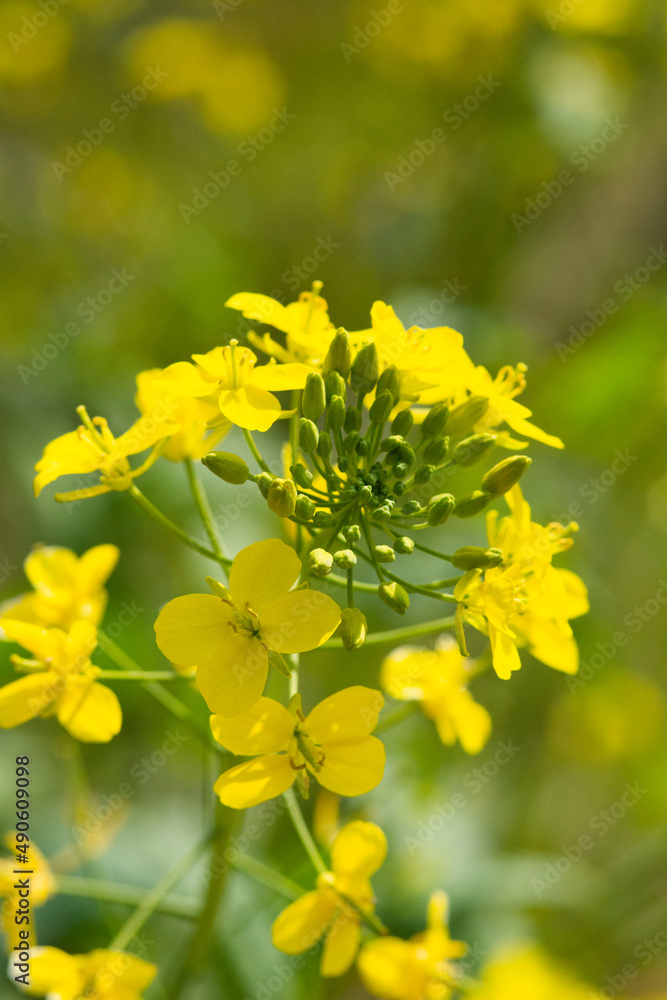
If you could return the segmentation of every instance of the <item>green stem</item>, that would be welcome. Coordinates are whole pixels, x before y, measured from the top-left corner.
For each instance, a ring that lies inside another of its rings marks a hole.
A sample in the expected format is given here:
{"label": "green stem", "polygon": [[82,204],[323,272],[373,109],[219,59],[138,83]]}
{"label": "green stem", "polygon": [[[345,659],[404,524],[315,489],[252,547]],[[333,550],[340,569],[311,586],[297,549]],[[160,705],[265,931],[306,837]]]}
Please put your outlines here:
{"label": "green stem", "polygon": [[123,951],[141,929],[145,923],[167,895],[170,889],[181,880],[194,865],[212,838],[208,836],[189,851],[163,876],[152,890],[148,891],[142,901],[134,912],[117,933],[109,946],[109,950],[116,951]]}
{"label": "green stem", "polygon": [[[192,538],[165,515],[133,484],[129,488],[127,492],[146,512],[165,528],[177,536],[180,540],[200,554],[217,562],[222,562],[216,553],[208,549]],[[222,564],[228,564],[226,559]]]}
{"label": "green stem", "polygon": [[[369,634],[366,639],[365,645],[372,644],[399,643],[407,639],[435,633],[446,629],[453,628],[456,619],[452,616],[417,625],[396,629],[377,632]],[[339,649],[343,646],[342,639],[328,639],[319,649]]]}
{"label": "green stem", "polygon": [[271,474],[271,470],[261,455],[258,449],[250,431],[246,428],[242,428],[242,432],[251,453],[262,470]]}
{"label": "green stem", "polygon": [[288,683],[288,694],[290,698],[294,695],[298,693],[299,685],[299,654],[293,654],[288,657],[288,664],[291,674]]}
{"label": "green stem", "polygon": [[354,608],[354,569],[350,568],[347,572],[347,602],[348,608]]}
{"label": "green stem", "polygon": [[101,670],[98,677],[99,681],[112,680],[153,681],[192,680],[193,676],[181,675],[174,672],[162,671],[145,671],[141,670],[137,671],[123,670]]}
{"label": "green stem", "polygon": [[259,883],[285,897],[292,900],[304,894],[305,890],[295,882],[257,860],[245,854],[239,854],[238,858],[231,864],[235,869],[252,878]]}
{"label": "green stem", "polygon": [[[56,894],[92,899],[103,902],[135,907],[141,904],[150,891],[144,888],[120,884],[106,880],[63,875],[58,875],[56,881]],[[199,911],[198,901],[194,898],[173,894],[166,894],[154,908],[154,911],[191,920]]]}
{"label": "green stem", "polygon": [[315,868],[321,873],[327,872],[327,868],[321,856],[313,838],[307,826],[293,790],[290,787],[283,797],[286,803],[289,814],[298,835],[307,853]]}
{"label": "green stem", "polygon": [[190,487],[197,510],[214,552],[219,562],[231,565],[231,561],[227,560],[223,551],[222,544],[207,496],[191,459],[185,458],[185,467]]}
{"label": "green stem", "polygon": [[[346,589],[348,586],[348,582],[347,578],[330,572],[324,579],[324,582],[330,583],[338,587]],[[353,589],[359,592],[377,594],[377,584],[373,584],[357,581],[353,581]]]}

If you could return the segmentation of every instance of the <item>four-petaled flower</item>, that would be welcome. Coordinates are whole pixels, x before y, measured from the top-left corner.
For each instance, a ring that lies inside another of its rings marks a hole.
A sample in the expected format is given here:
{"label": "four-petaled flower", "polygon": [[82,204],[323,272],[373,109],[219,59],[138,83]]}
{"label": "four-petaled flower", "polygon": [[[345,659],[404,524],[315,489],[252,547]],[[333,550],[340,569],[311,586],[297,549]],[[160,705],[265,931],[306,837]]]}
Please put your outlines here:
{"label": "four-petaled flower", "polygon": [[[161,452],[164,457],[175,462],[182,461],[187,458],[200,459],[218,443],[231,427],[231,422],[221,417],[217,401],[212,397],[191,397],[182,395],[169,395],[159,387],[164,375],[164,369],[150,369],[139,373],[136,377],[137,389],[135,400],[137,407],[145,418],[158,422],[171,421],[179,428],[169,437]],[[209,430],[211,422],[216,424]]]}
{"label": "four-petaled flower", "polygon": [[306,893],[291,904],[279,915],[272,927],[273,944],[287,954],[299,954],[309,949],[324,935],[325,940],[320,963],[320,974],[328,977],[341,975],[350,967],[358,950],[362,917],[372,915],[374,911],[374,898],[369,879],[382,864],[386,856],[387,844],[383,831],[372,822],[354,821],[345,826],[336,837],[331,850],[331,870],[318,875],[317,889]]}
{"label": "four-petaled flower", "polygon": [[42,996],[46,994],[59,1000],[82,1000],[85,996],[98,1000],[141,1000],[141,995],[153,980],[157,972],[157,967],[132,954],[104,949],[97,949],[85,955],[71,955],[55,947],[37,947],[30,950],[30,984],[24,987],[25,992],[32,995]]}
{"label": "four-petaled flower", "polygon": [[499,678],[508,679],[513,671],[520,669],[521,663],[516,646],[517,636],[510,625],[516,615],[524,606],[519,594],[519,585],[522,581],[519,567],[506,568],[502,566],[486,570],[483,575],[481,569],[473,569],[460,578],[454,590],[454,595],[458,602],[456,616],[464,619],[489,637],[493,666]]}
{"label": "four-petaled flower", "polygon": [[97,644],[96,629],[90,622],[77,620],[68,632],[55,628],[44,629],[26,622],[2,619],[0,625],[8,639],[18,643],[34,655],[33,661],[15,655],[11,658],[17,666],[32,671],[26,676],[0,688],[0,728],[12,728],[34,718],[55,715],[72,736],[84,742],[107,742],[120,731],[122,723],[121,707],[114,692],[96,680],[101,671],[90,663],[90,656]]}
{"label": "four-petaled flower", "polygon": [[261,697],[267,677],[270,653],[300,653],[318,647],[332,635],[340,622],[340,608],[330,597],[306,587],[290,590],[302,571],[301,562],[293,549],[277,538],[247,545],[233,560],[227,589],[218,584],[215,595],[194,594],[175,598],[164,607],[155,623],[157,644],[165,656],[182,667],[197,666],[196,682],[211,711],[227,717],[238,715],[251,707]]}
{"label": "four-petaled flower", "polygon": [[292,697],[289,709],[270,698],[262,698],[248,711],[232,719],[214,715],[210,722],[215,739],[233,753],[240,755],[260,755],[256,759],[233,767],[221,775],[214,787],[223,804],[235,808],[247,808],[283,793],[301,776],[307,784],[309,774],[324,788],[341,795],[354,796],[366,793],[378,785],[384,773],[385,753],[383,744],[371,734],[385,700],[379,692],[362,686],[354,686],[342,690],[322,701],[304,718],[299,694]]}

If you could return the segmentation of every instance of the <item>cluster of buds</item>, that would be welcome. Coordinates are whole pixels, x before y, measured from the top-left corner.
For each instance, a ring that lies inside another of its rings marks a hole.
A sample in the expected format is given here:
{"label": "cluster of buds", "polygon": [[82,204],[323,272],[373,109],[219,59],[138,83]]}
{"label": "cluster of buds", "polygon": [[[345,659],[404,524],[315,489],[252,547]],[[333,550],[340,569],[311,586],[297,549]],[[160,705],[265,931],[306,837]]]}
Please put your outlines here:
{"label": "cluster of buds", "polygon": [[[401,615],[409,608],[409,593],[424,593],[442,599],[442,588],[410,583],[386,568],[398,557],[410,555],[419,544],[410,535],[418,530],[443,526],[450,517],[469,518],[484,510],[492,501],[512,489],[532,462],[527,456],[513,456],[500,461],[482,476],[478,489],[457,497],[450,483],[456,470],[480,463],[496,446],[496,434],[473,432],[489,405],[488,397],[473,396],[451,409],[445,402],[413,412],[416,397],[402,394],[401,374],[395,365],[381,369],[375,342],[366,343],[353,355],[349,334],[340,328],[333,338],[321,372],[310,372],[300,399],[288,478],[265,471],[253,475],[244,459],[232,453],[213,451],[201,460],[208,469],[230,484],[256,483],[272,512],[295,523],[309,535],[308,570],[317,577],[333,577],[336,566],[347,574],[348,601],[342,632],[345,646],[352,649],[362,645],[367,627],[363,615],[354,608],[354,573],[359,559],[373,566],[378,578],[377,593],[383,602]],[[500,566],[503,556],[499,550],[467,545],[453,554],[434,553],[462,571]],[[373,532],[383,535],[379,545]],[[440,581],[451,587],[456,581]]]}

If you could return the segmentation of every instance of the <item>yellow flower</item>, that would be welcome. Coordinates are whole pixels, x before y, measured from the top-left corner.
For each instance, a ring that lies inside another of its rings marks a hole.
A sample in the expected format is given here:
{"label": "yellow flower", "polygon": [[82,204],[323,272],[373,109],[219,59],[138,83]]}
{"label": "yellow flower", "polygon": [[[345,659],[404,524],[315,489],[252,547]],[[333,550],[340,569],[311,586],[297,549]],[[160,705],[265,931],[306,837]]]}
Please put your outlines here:
{"label": "yellow flower", "polygon": [[454,595],[458,602],[456,616],[464,619],[489,637],[493,666],[499,677],[507,680],[513,671],[520,669],[521,664],[516,645],[517,636],[513,629],[513,619],[523,606],[519,594],[520,574],[516,568],[494,567],[483,572],[479,569],[470,570],[458,582],[454,590]]}
{"label": "yellow flower", "polygon": [[179,425],[179,429],[170,436],[162,450],[162,455],[171,461],[178,462],[186,458],[199,459],[214,447],[230,428],[231,424],[228,420],[216,421],[216,427],[209,432],[208,423],[221,416],[215,399],[203,397],[188,397],[181,395],[169,395],[160,389],[159,384],[164,377],[163,369],[150,369],[139,373],[136,377],[137,391],[135,398],[136,405],[145,418],[160,422],[170,421]]}
{"label": "yellow flower", "polygon": [[240,311],[246,318],[260,321],[286,334],[286,343],[284,347],[267,333],[262,335],[252,332],[248,332],[248,338],[254,346],[283,363],[303,363],[315,368],[321,368],[336,329],[329,319],[327,303],[318,293],[321,288],[321,282],[314,282],[313,292],[302,292],[298,300],[285,306],[276,300],[265,295],[249,293],[238,293],[226,301],[226,306]]}
{"label": "yellow flower", "polygon": [[470,1000],[543,1000],[588,1000],[596,994],[592,987],[575,978],[568,970],[558,965],[538,948],[534,946],[517,946],[495,954],[485,968],[480,986],[467,994]]}
{"label": "yellow flower", "polygon": [[84,742],[107,742],[120,731],[122,720],[121,708],[115,693],[95,680],[101,671],[90,663],[90,655],[97,645],[96,628],[89,622],[80,620],[74,623],[68,632],[55,628],[44,629],[26,622],[2,619],[0,625],[9,640],[16,641],[35,656],[33,660],[12,656],[13,663],[31,671],[27,676],[12,682],[0,689],[0,728],[12,728],[34,718],[55,715],[72,736]]}
{"label": "yellow flower", "polygon": [[247,808],[286,792],[300,775],[308,782],[308,775],[314,776],[321,786],[336,794],[354,796],[369,792],[381,782],[386,757],[383,744],[370,734],[374,728],[384,700],[379,692],[362,686],[353,686],[340,691],[321,702],[305,718],[302,713],[300,695],[293,696],[288,709],[270,698],[262,698],[248,711],[232,719],[215,714],[211,720],[212,731],[217,741],[236,755],[262,755],[253,760],[233,767],[221,775],[214,787],[223,804],[235,808]]}
{"label": "yellow flower", "polygon": [[155,966],[131,954],[103,949],[97,949],[85,955],[70,955],[54,947],[38,947],[30,950],[30,985],[23,988],[28,994],[42,996],[46,994],[60,1000],[80,1000],[84,997],[93,997],[97,1000],[141,1000],[142,993],[151,983],[158,971]]}
{"label": "yellow flower", "polygon": [[[159,456],[162,441],[179,429],[178,425],[142,417],[120,437],[114,438],[104,418],[96,417],[91,420],[83,406],[76,409],[83,423],[78,428],[55,439],[46,446],[42,457],[35,467],[37,474],[34,481],[34,492],[37,497],[45,486],[64,475],[99,473],[99,483],[64,494],[56,494],[55,499],[62,502],[92,497],[111,491],[121,491],[129,489],[134,479],[147,470]],[[154,448],[149,457],[135,470],[130,467],[128,456],[140,453],[150,447]]]}
{"label": "yellow flower", "polygon": [[237,341],[231,341],[229,346],[215,348],[203,355],[192,355],[195,365],[188,362],[177,362],[164,370],[163,377],[155,382],[159,389],[168,394],[190,397],[215,397],[223,417],[229,422],[245,429],[267,431],[281,415],[281,405],[272,392],[302,388],[311,369],[302,363],[280,364],[272,363],[256,368],[257,358],[251,350],[239,347]]}
{"label": "yellow flower", "polygon": [[382,663],[381,684],[390,696],[400,700],[419,701],[424,714],[435,721],[438,733],[444,745],[453,745],[457,739],[469,754],[478,753],[487,742],[491,729],[491,719],[487,709],[475,702],[466,685],[471,675],[471,662],[462,657],[457,646],[448,636],[443,636],[434,650],[411,646],[400,647],[392,652]]}
{"label": "yellow flower", "polygon": [[260,698],[267,678],[270,651],[277,653],[299,653],[319,647],[336,629],[340,620],[340,609],[330,597],[305,587],[289,591],[301,572],[301,562],[293,549],[277,538],[250,544],[238,553],[231,567],[228,590],[218,584],[217,595],[192,594],[174,599],[162,609],[155,624],[157,644],[166,657],[182,667],[197,666],[196,682],[211,711],[227,717],[246,711]]}
{"label": "yellow flower", "polygon": [[325,941],[320,964],[321,976],[341,976],[351,965],[358,949],[360,937],[361,912],[370,916],[374,910],[373,894],[369,879],[385,860],[387,849],[386,838],[381,829],[373,823],[355,820],[345,826],[336,837],[331,850],[331,870],[319,875],[316,889],[306,893],[285,909],[278,917],[272,926],[272,937],[275,947],[288,954],[293,955],[305,952],[324,936]]}
{"label": "yellow flower", "polygon": [[116,564],[120,553],[115,545],[105,544],[91,548],[80,557],[67,548],[37,546],[24,562],[25,574],[35,590],[4,603],[0,608],[0,617],[24,621],[44,627],[56,626],[68,630],[77,619],[85,619],[99,626],[107,604],[107,594],[103,586]]}
{"label": "yellow flower", "polygon": [[[370,993],[385,1000],[446,1000],[453,995],[456,971],[450,960],[462,957],[467,949],[463,942],[451,940],[447,928],[448,898],[444,892],[435,891],[429,901],[426,930],[407,941],[392,937],[378,938],[365,945],[359,956],[358,965],[362,980]],[[531,1000],[544,1000],[537,992]]]}
{"label": "yellow flower", "polygon": [[[31,907],[38,907],[43,905],[55,890],[55,880],[48,862],[41,852],[31,842],[25,855],[17,850],[16,834],[12,833],[5,836],[4,841],[12,856],[10,858],[0,857],[0,897],[4,899],[0,911],[0,926],[6,935],[10,952],[16,944],[22,947],[29,947],[35,943],[34,919],[27,924],[17,924],[14,918],[19,913],[20,899],[18,881],[22,876],[16,872],[23,867],[30,871],[29,879],[30,901]],[[30,933],[27,939],[19,937],[19,930],[26,930]],[[24,856],[28,859],[28,863],[24,865],[15,859]]]}

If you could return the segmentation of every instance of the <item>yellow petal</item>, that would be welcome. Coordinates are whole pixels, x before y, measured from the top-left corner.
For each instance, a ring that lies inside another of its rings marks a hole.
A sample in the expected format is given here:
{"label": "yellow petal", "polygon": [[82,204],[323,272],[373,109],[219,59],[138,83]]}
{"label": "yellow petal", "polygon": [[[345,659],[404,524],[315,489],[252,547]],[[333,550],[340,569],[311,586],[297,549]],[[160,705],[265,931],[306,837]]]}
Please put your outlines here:
{"label": "yellow petal", "polygon": [[50,596],[59,589],[71,587],[74,583],[79,562],[74,552],[66,548],[45,546],[34,550],[26,559],[24,563],[25,574],[33,587],[46,595]]}
{"label": "yellow petal", "polygon": [[60,629],[46,629],[31,623],[10,619],[1,619],[0,626],[9,640],[17,643],[34,654],[37,659],[42,660],[53,657],[57,650],[61,648],[66,639],[66,633]]}
{"label": "yellow petal", "polygon": [[[157,967],[131,954],[107,949],[96,949],[83,959],[86,977],[96,977],[92,994],[102,1000],[133,1000],[150,985],[157,973]],[[113,982],[113,992],[107,993],[109,982]]]}
{"label": "yellow petal", "polygon": [[321,937],[334,915],[338,905],[336,894],[325,889],[306,893],[282,911],[272,926],[272,940],[275,947],[288,954],[299,954],[311,948]]}
{"label": "yellow petal", "polygon": [[68,681],[63,692],[58,700],[57,709],[58,720],[72,736],[83,742],[103,743],[108,741],[120,731],[122,724],[122,711],[117,697],[114,692],[105,686],[85,677],[74,677]]}
{"label": "yellow petal", "polygon": [[296,772],[292,768],[287,754],[264,756],[231,768],[220,776],[214,786],[214,790],[218,795],[222,804],[238,809],[251,807],[280,795],[290,787],[296,778]]}
{"label": "yellow petal", "polygon": [[241,755],[254,755],[274,753],[287,748],[294,731],[294,719],[287,709],[273,699],[261,697],[251,709],[233,718],[226,718],[220,715],[214,715],[211,719],[211,727],[215,739],[234,754]]}
{"label": "yellow petal", "polygon": [[457,736],[465,751],[470,754],[476,754],[486,745],[491,732],[491,718],[487,710],[476,702],[467,691],[461,691],[441,713],[436,714],[435,721],[441,740],[447,745],[451,745]]}
{"label": "yellow petal", "polygon": [[262,616],[264,611],[287,594],[301,572],[302,564],[294,549],[278,539],[274,538],[253,543],[242,549],[234,558],[230,573],[229,589],[236,607],[242,609],[248,604],[256,614]]}
{"label": "yellow petal", "polygon": [[206,379],[194,364],[187,362],[176,362],[162,371],[162,377],[155,380],[155,387],[166,394],[170,394],[197,397],[210,395],[216,388],[216,382],[212,379]]}
{"label": "yellow petal", "polygon": [[352,796],[364,794],[377,786],[382,779],[385,763],[385,750],[381,741],[372,736],[357,736],[323,745],[325,760],[320,771],[316,775],[319,784],[331,791],[341,795]]}
{"label": "yellow petal", "polygon": [[290,324],[289,315],[285,307],[278,301],[265,295],[249,293],[237,293],[227,300],[225,306],[241,311],[246,318],[258,320],[284,332],[289,332]]}
{"label": "yellow petal", "polygon": [[58,676],[48,671],[32,674],[12,682],[0,688],[0,727],[5,729],[12,728],[38,716],[46,710],[59,694]]}
{"label": "yellow petal", "polygon": [[30,957],[30,985],[23,990],[32,995],[54,994],[65,1000],[72,1000],[82,992],[84,985],[80,957],[69,955],[59,949],[51,947],[39,947],[31,949]]}
{"label": "yellow petal", "polygon": [[83,661],[87,660],[97,645],[97,630],[93,623],[85,620],[77,620],[73,624],[68,634],[67,648],[68,652],[68,660],[80,669],[83,665]]}
{"label": "yellow petal", "polygon": [[318,647],[330,637],[339,625],[341,616],[340,608],[332,598],[318,591],[305,588],[290,593],[266,607],[261,613],[261,632],[263,640],[267,642],[270,649],[285,653],[301,653]]}
{"label": "yellow petal", "polygon": [[527,637],[529,651],[536,659],[549,666],[562,672],[572,675],[576,674],[579,668],[579,651],[574,635],[564,633],[555,622],[535,619],[527,613],[520,621],[521,629]]}
{"label": "yellow petal", "polygon": [[392,698],[400,700],[419,700],[424,696],[425,670],[426,656],[430,653],[431,657],[436,656],[432,652],[419,647],[404,646],[396,649],[388,656],[383,661],[380,681],[383,688]]}
{"label": "yellow petal", "polygon": [[173,662],[185,667],[211,662],[219,665],[225,649],[224,640],[233,633],[229,623],[234,610],[217,596],[204,594],[194,594],[175,598],[162,609],[154,625],[157,645],[166,657]]}
{"label": "yellow petal", "polygon": [[331,855],[332,869],[336,875],[352,876],[360,879],[369,877],[383,864],[387,853],[387,842],[384,833],[376,824],[364,821],[354,821],[349,823],[341,830],[333,844]]}
{"label": "yellow petal", "polygon": [[252,384],[266,390],[279,391],[303,388],[308,376],[313,370],[305,364],[297,363],[276,364],[270,363],[254,369],[252,376]]}
{"label": "yellow petal", "polygon": [[520,669],[521,663],[517,649],[513,640],[503,632],[496,628],[493,624],[489,623],[489,638],[491,646],[493,659],[493,666],[498,676],[502,679],[509,679],[513,671]]}
{"label": "yellow petal", "polygon": [[358,685],[346,688],[328,697],[318,704],[309,714],[304,724],[304,729],[315,742],[322,743],[347,737],[367,735],[375,728],[380,710],[384,705],[384,699],[379,691]]}
{"label": "yellow petal", "polygon": [[120,551],[117,546],[110,544],[103,544],[91,548],[84,553],[78,561],[77,574],[79,585],[92,592],[101,587],[107,580],[113,571],[119,559]]}
{"label": "yellow petal", "polygon": [[248,384],[240,388],[233,390],[228,390],[221,393],[219,402],[221,411],[227,419],[237,426],[251,430],[267,431],[273,425],[280,415],[281,407],[277,398],[266,390],[252,384]]}
{"label": "yellow petal", "polygon": [[326,937],[320,963],[320,972],[323,977],[333,977],[342,975],[349,969],[353,962],[359,946],[360,936],[360,922],[340,911]]}
{"label": "yellow petal", "polygon": [[587,613],[589,609],[588,591],[584,582],[578,575],[568,570],[560,568],[554,568],[554,573],[556,573],[563,589],[563,615],[568,619],[574,618]]}
{"label": "yellow petal", "polygon": [[376,939],[365,945],[359,955],[358,966],[362,980],[370,993],[385,1000],[406,1000],[417,995],[416,990],[419,986],[420,982],[416,974],[416,964],[413,957],[415,949],[409,942],[390,937]]}
{"label": "yellow petal", "polygon": [[34,481],[34,492],[37,497],[45,486],[61,476],[77,473],[84,474],[97,470],[104,456],[100,448],[85,435],[80,435],[77,430],[60,436],[49,443],[44,450],[42,458],[38,461],[35,467],[37,474]]}

